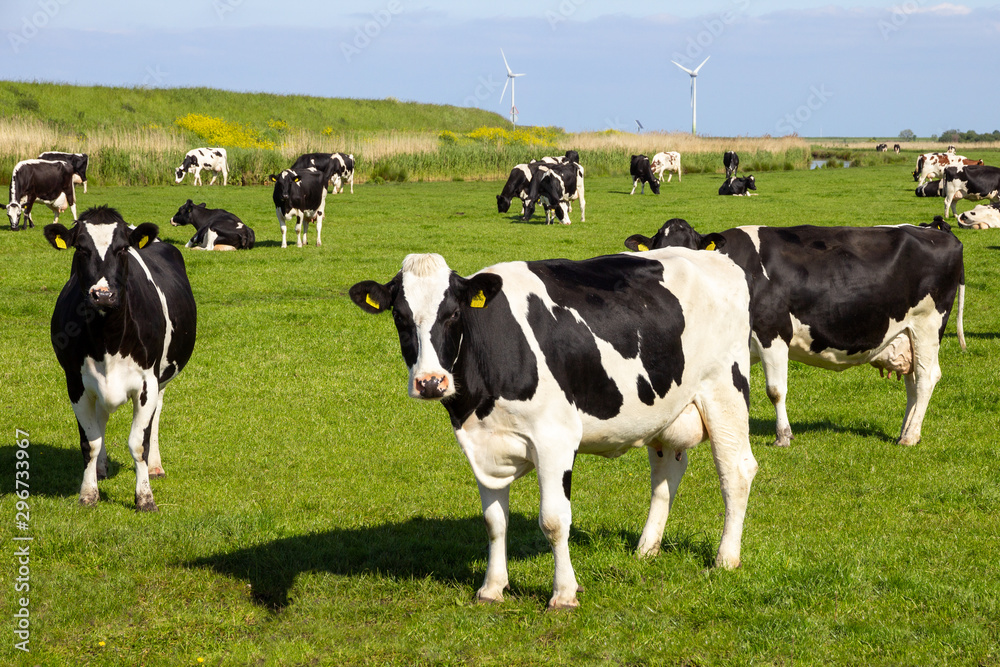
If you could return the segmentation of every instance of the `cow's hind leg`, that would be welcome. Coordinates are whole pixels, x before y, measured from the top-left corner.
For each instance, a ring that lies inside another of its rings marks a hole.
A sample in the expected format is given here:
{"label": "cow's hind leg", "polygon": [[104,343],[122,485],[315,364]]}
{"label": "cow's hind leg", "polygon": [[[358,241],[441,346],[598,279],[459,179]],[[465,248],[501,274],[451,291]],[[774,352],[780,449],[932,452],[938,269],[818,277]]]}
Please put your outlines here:
{"label": "cow's hind leg", "polygon": [[150,478],[160,478],[165,476],[165,471],[162,465],[159,448],[158,438],[159,422],[162,410],[162,405],[164,389],[160,389],[157,396],[155,411],[152,418],[151,427],[149,437],[149,444],[146,458],[148,474]]}
{"label": "cow's hind leg", "polygon": [[572,516],[570,500],[572,473],[575,451],[569,447],[562,447],[561,443],[547,452],[547,456],[540,458],[537,464],[537,473],[540,492],[540,505],[539,524],[552,549],[554,562],[553,594],[548,604],[549,609],[576,608],[579,604],[577,598],[578,587],[570,557],[568,542]]}
{"label": "cow's hind leg", "polygon": [[789,447],[794,438],[787,413],[786,402],[788,390],[788,347],[779,339],[775,339],[769,349],[762,352],[760,356],[765,374],[766,392],[775,409],[776,417],[776,438],[772,445],[782,447]]}
{"label": "cow's hind leg", "polygon": [[106,426],[109,415],[95,400],[93,395],[85,392],[81,398],[72,406],[77,419],[81,448],[84,459],[85,467],[79,498],[80,505],[96,505],[99,499],[98,480],[107,476],[107,457],[104,444]]}
{"label": "cow's hind leg", "polygon": [[929,325],[925,331],[910,335],[913,349],[913,370],[905,376],[907,395],[907,406],[898,445],[915,445],[920,441],[922,424],[935,386],[942,376],[938,360],[939,348],[936,329]]}
{"label": "cow's hind leg", "polygon": [[479,483],[479,488],[484,517],[489,541],[488,563],[484,582],[477,592],[476,597],[479,602],[499,602],[503,600],[503,591],[507,588],[509,583],[507,566],[506,537],[509,520],[509,486],[499,489],[491,489]]}

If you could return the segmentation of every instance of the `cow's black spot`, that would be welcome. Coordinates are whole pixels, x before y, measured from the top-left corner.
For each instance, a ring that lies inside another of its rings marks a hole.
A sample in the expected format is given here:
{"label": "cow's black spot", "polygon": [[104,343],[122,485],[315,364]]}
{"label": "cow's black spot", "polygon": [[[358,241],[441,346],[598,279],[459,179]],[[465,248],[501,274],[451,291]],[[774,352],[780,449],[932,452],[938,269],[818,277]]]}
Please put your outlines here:
{"label": "cow's black spot", "polygon": [[656,397],[648,381],[642,376],[637,377],[637,393],[639,398],[644,404],[652,406],[654,403]]}
{"label": "cow's black spot", "polygon": [[140,405],[145,406],[147,399],[147,384],[144,379],[142,387],[142,391],[140,395]]}
{"label": "cow's black spot", "polygon": [[748,378],[741,372],[738,363],[734,362],[732,368],[733,381],[735,388],[743,394],[745,402],[748,408],[750,404],[750,390]]}
{"label": "cow's black spot", "polygon": [[563,480],[562,479],[564,493],[567,500],[570,500],[571,495],[572,475],[572,469],[564,471]]}

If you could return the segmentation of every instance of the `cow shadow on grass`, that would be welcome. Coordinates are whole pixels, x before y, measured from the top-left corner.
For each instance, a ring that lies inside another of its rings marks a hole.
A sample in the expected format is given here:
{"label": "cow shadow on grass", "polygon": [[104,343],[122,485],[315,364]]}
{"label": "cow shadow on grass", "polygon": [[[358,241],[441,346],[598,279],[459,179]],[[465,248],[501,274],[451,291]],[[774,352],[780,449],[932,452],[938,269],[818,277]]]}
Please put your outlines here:
{"label": "cow shadow on grass", "polygon": [[280,248],[282,242],[275,240],[256,240],[254,244],[254,248],[267,247],[271,247]]}
{"label": "cow shadow on grass", "polygon": [[[892,435],[876,429],[863,427],[847,426],[826,420],[808,422],[799,422],[791,421],[792,432],[796,437],[806,433],[830,432],[851,434],[860,438],[869,438],[892,444],[897,441],[899,435]],[[750,434],[753,436],[770,437],[772,440],[775,436],[775,420],[765,420],[750,418]]]}
{"label": "cow shadow on grass", "polygon": [[[484,576],[487,553],[487,537],[481,516],[460,519],[416,518],[397,523],[346,529],[339,529],[285,538],[235,551],[208,556],[182,563],[184,567],[209,569],[226,576],[248,581],[255,604],[280,612],[290,604],[289,592],[299,574],[310,572],[322,572],[348,576],[371,575],[402,580],[428,578],[478,589]],[[530,558],[551,551],[534,518],[512,512],[508,532],[508,557],[510,561]],[[544,601],[551,592],[543,586],[549,582],[538,582],[538,586],[511,590],[513,594],[539,598]]]}
{"label": "cow shadow on grass", "polygon": [[[73,449],[60,447],[48,444],[31,442],[27,449],[27,458],[17,459],[19,448],[15,446],[0,447],[0,470],[12,472],[0,476],[0,495],[6,495],[25,488],[16,484],[15,475],[16,461],[27,461],[28,478],[27,483],[30,496],[72,497],[79,493],[84,470],[84,460],[78,447]],[[108,457],[108,479],[117,475],[122,466],[112,455]],[[128,460],[128,470],[132,465],[132,459],[125,449]]]}

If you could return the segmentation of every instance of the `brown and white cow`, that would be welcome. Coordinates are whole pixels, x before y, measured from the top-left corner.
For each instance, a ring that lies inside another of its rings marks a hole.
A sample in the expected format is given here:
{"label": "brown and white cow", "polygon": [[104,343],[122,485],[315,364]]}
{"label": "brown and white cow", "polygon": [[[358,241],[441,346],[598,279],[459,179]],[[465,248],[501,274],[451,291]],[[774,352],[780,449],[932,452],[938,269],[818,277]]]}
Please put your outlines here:
{"label": "brown and white cow", "polygon": [[924,184],[929,178],[942,178],[945,168],[950,166],[969,165],[983,165],[983,160],[972,160],[960,155],[952,153],[927,153],[918,157],[916,168],[913,173],[914,180],[920,185]]}
{"label": "brown and white cow", "polygon": [[672,172],[668,174],[667,181],[669,183],[675,171],[678,175],[679,182],[682,180],[681,158],[681,153],[674,151],[656,153],[651,162],[651,169],[657,177],[658,182],[662,182],[664,172]]}

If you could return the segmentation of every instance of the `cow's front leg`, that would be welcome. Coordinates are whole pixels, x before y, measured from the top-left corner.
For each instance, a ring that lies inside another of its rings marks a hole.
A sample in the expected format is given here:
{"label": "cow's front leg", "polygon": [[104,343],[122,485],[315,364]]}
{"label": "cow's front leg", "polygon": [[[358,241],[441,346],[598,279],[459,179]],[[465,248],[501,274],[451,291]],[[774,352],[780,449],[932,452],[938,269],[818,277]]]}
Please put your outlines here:
{"label": "cow's front leg", "polygon": [[79,504],[89,506],[96,505],[99,499],[98,480],[107,476],[107,462],[104,442],[106,426],[109,414],[97,404],[93,395],[86,392],[73,406],[78,423],[81,448],[85,464],[85,468],[79,498]]}
{"label": "cow's front leg", "polygon": [[307,232],[309,220],[305,213],[298,217],[298,222],[295,229],[297,234],[297,247],[304,247],[307,243]]}
{"label": "cow's front leg", "polygon": [[568,541],[572,517],[570,499],[573,461],[576,453],[570,449],[566,455],[547,456],[538,461],[537,470],[540,492],[540,505],[539,524],[552,549],[554,562],[553,594],[548,604],[548,609],[576,608],[579,604],[577,598],[578,587],[569,552]]}
{"label": "cow's front leg", "polygon": [[794,438],[787,413],[786,402],[788,387],[788,348],[780,339],[776,339],[768,349],[761,354],[761,359],[765,376],[766,390],[767,395],[774,406],[776,415],[776,438],[772,445],[782,447],[789,447]]}
{"label": "cow's front leg", "polygon": [[279,205],[276,209],[276,213],[278,220],[282,238],[281,244],[281,248],[287,248],[287,230],[285,217],[283,216],[282,211]]}
{"label": "cow's front leg", "polygon": [[[133,406],[133,417],[132,424],[128,439],[128,445],[134,461],[136,478],[135,497],[136,511],[158,511],[149,481],[149,474],[147,460],[149,453],[151,432],[157,409],[158,401],[147,400],[144,406],[138,396],[134,396],[132,400]],[[151,381],[155,384],[155,378]]]}
{"label": "cow's front leg", "polygon": [[506,537],[509,520],[509,486],[499,489],[490,489],[479,483],[479,490],[489,542],[488,562],[484,582],[477,592],[476,599],[480,602],[499,602],[503,600],[503,591],[507,588],[509,583],[507,566]]}
{"label": "cow's front leg", "polygon": [[324,215],[325,214],[321,211],[317,213],[316,220],[316,246],[318,247],[322,245],[321,237],[321,233]]}
{"label": "cow's front leg", "polygon": [[158,478],[166,476],[162,465],[158,441],[159,420],[161,415],[164,389],[160,389],[158,392],[155,411],[152,420],[149,438],[149,447],[146,459],[149,478]]}

